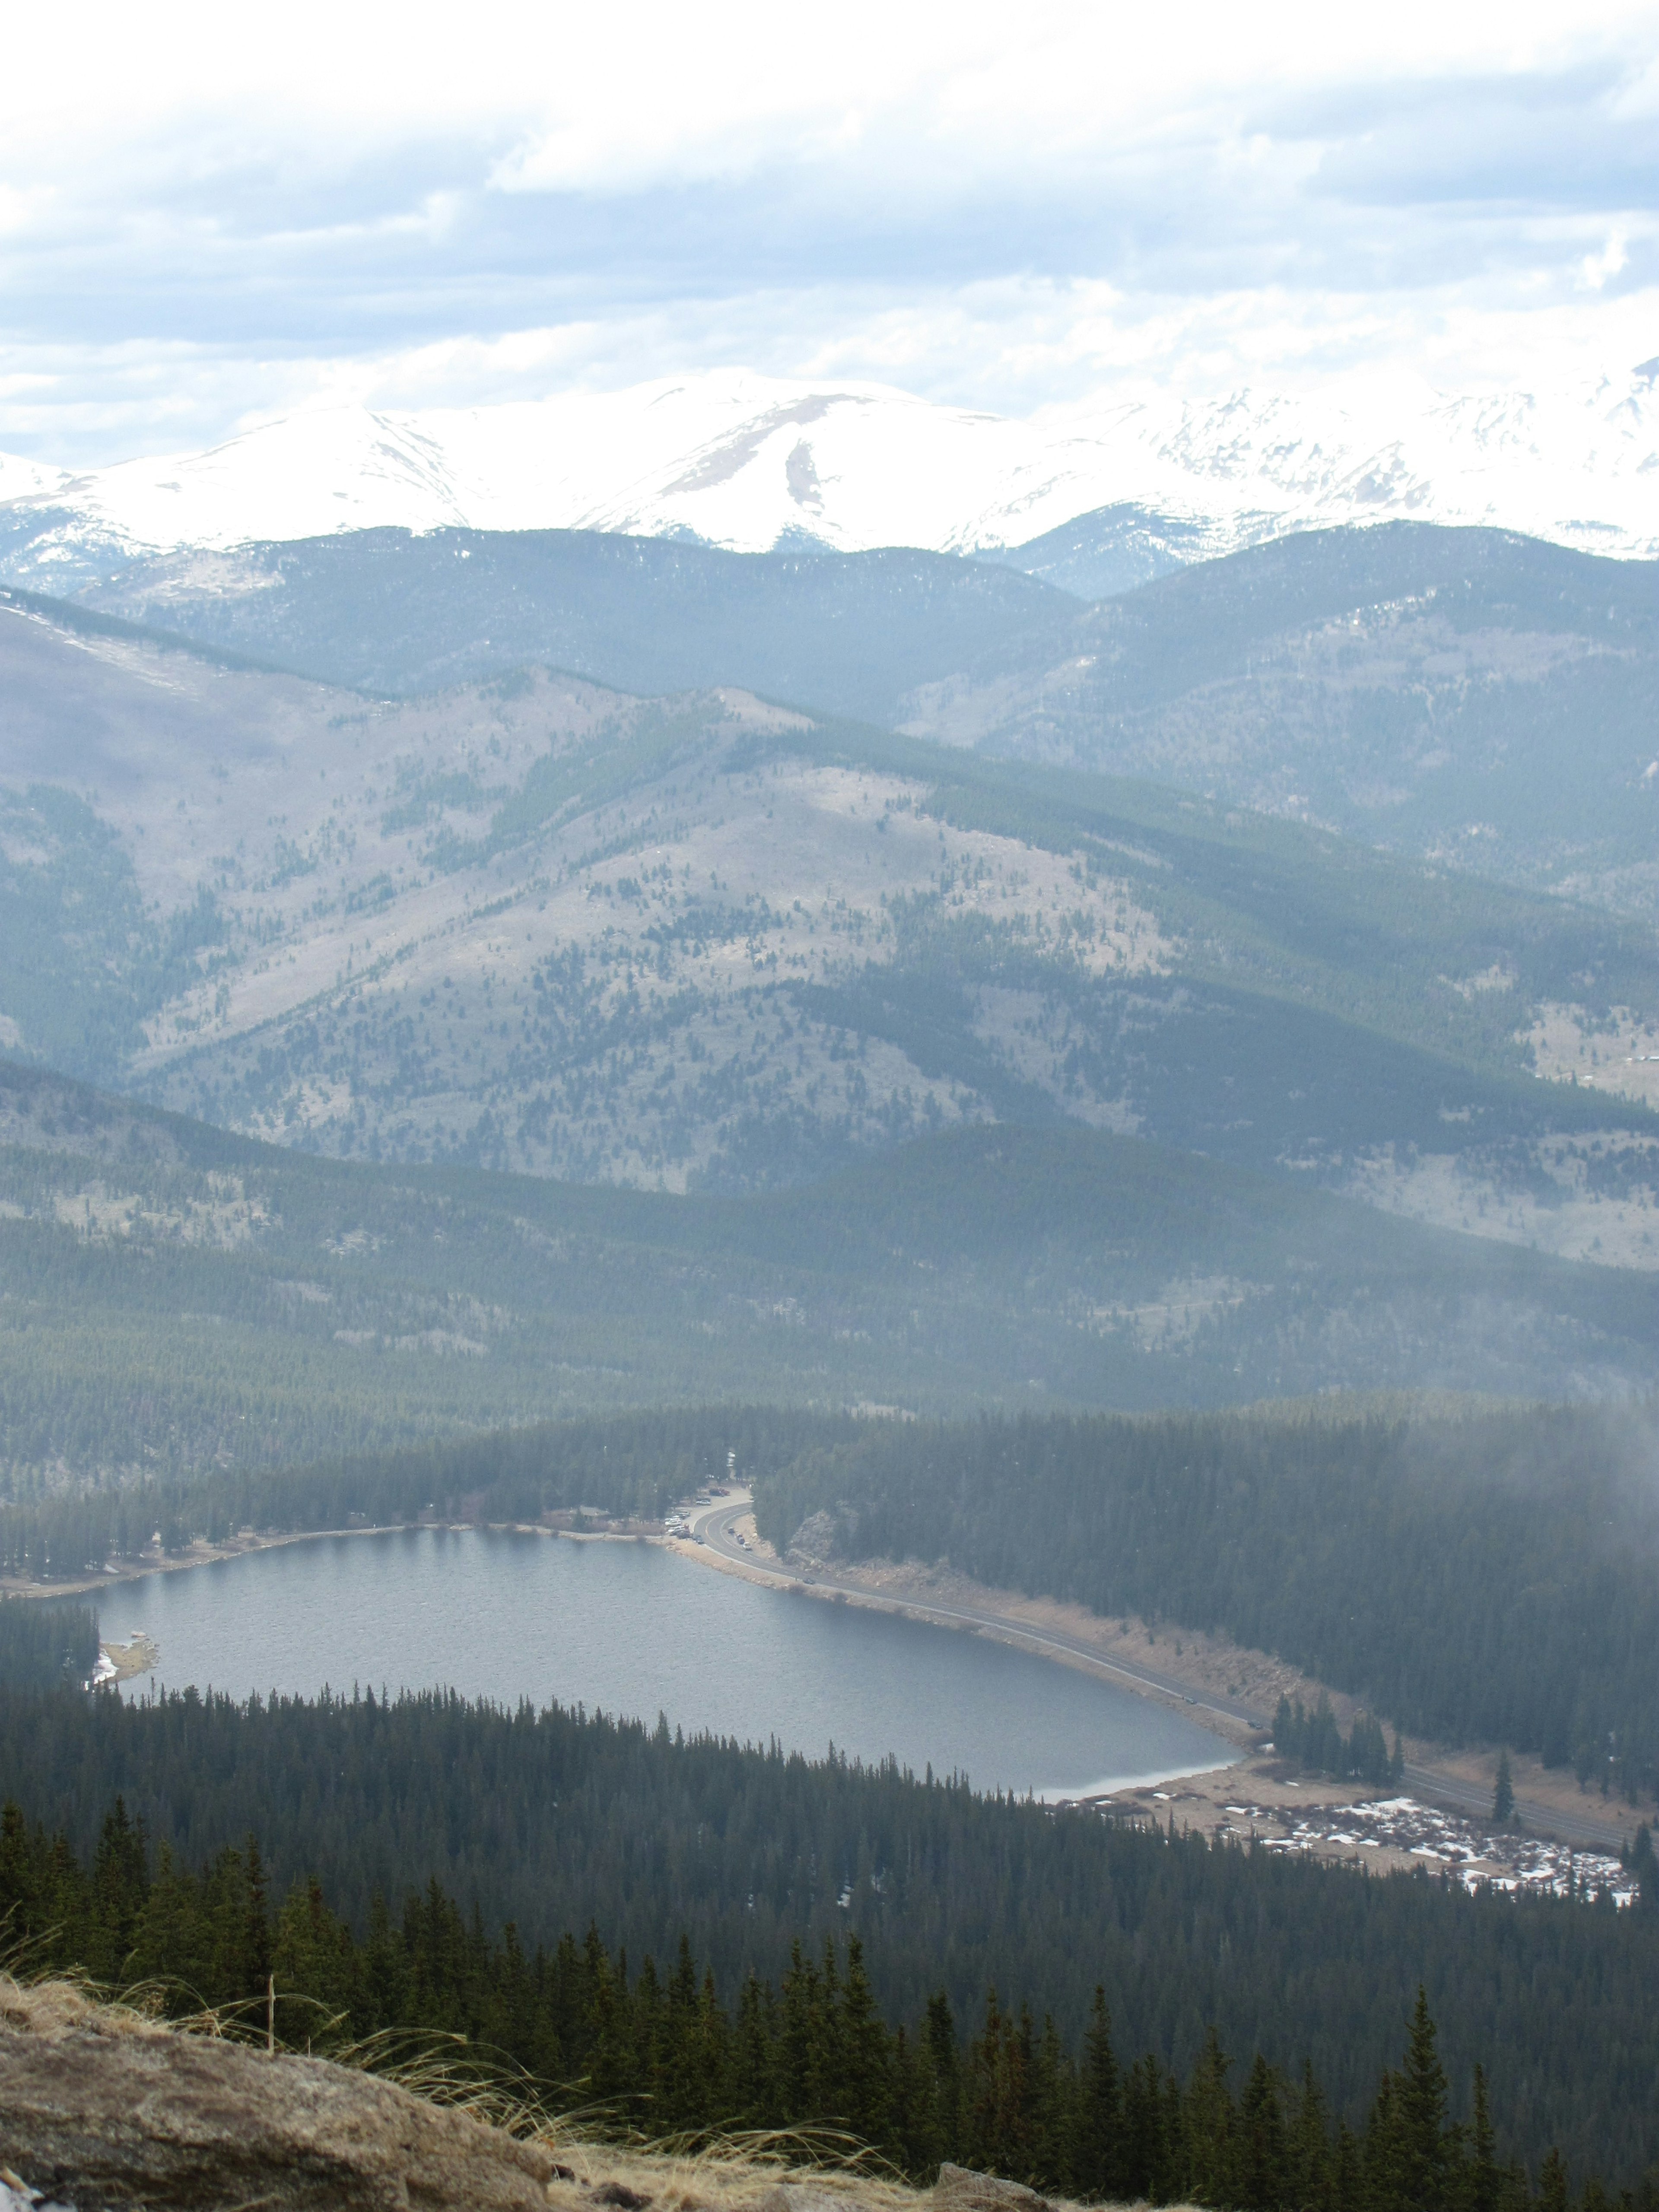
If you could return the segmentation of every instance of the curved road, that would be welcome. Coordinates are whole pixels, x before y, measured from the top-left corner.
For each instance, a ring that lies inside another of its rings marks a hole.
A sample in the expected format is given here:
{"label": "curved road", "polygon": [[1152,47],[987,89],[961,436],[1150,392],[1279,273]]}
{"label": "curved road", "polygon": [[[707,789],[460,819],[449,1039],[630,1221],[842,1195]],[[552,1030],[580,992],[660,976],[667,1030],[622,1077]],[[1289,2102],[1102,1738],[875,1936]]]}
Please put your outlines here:
{"label": "curved road", "polygon": [[[748,1493],[734,1492],[707,1506],[693,1509],[690,1516],[692,1537],[708,1549],[777,1587],[796,1586],[843,1594],[865,1604],[955,1627],[975,1627],[1054,1656],[1079,1657],[1105,1674],[1162,1692],[1202,1719],[1206,1716],[1264,1731],[1271,1720],[1218,1693],[1194,1691],[1182,1680],[1133,1662],[1107,1658],[1085,1642],[988,1612],[881,1595],[823,1571],[797,1573],[770,1567],[736,1540],[735,1523],[752,1509]],[[1516,1813],[1527,1829],[1570,1843],[1615,1852],[1627,1841],[1627,1831],[1612,1823],[1517,1798]],[[1490,1798],[1479,1787],[1408,1762],[1403,1781],[1414,1796],[1465,1816],[1490,1817]]]}
{"label": "curved road", "polygon": [[780,1587],[793,1585],[846,1595],[868,1605],[951,1626],[980,1628],[1038,1650],[1084,1659],[1095,1669],[1159,1691],[1201,1717],[1206,1715],[1262,1729],[1271,1724],[1248,1707],[1213,1692],[1196,1692],[1182,1681],[1134,1662],[1106,1658],[1089,1643],[1049,1630],[1040,1630],[1013,1618],[963,1607],[939,1604],[909,1597],[890,1597],[823,1571],[792,1572],[770,1567],[736,1540],[733,1524],[752,1509],[749,1497],[737,1492],[708,1507],[696,1509],[690,1518],[693,1538],[717,1554]]}

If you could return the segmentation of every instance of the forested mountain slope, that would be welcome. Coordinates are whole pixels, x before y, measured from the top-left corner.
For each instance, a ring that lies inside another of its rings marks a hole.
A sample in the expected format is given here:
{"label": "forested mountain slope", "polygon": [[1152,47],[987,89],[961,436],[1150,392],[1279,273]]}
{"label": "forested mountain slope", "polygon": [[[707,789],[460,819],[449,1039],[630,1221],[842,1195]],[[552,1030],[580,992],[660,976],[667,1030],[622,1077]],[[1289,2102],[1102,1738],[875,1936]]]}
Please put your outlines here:
{"label": "forested mountain slope", "polygon": [[[0,613],[8,779],[0,801],[0,1045],[283,1143],[371,1158],[465,1162],[586,1179],[740,1191],[810,1179],[905,1138],[992,1120],[1126,1132],[1566,1256],[1653,1267],[1656,1062],[1640,1056],[1659,1018],[1659,967],[1645,928],[1148,786],[985,758],[720,692],[644,702],[537,672],[412,702],[374,701],[16,608]],[[1565,1071],[1597,1078],[1597,1091],[1534,1079]]]}
{"label": "forested mountain slope", "polygon": [[392,528],[239,548],[227,554],[176,553],[133,563],[76,595],[77,605],[292,669],[325,684],[409,696],[540,664],[629,692],[651,694],[733,685],[817,710],[887,721],[913,687],[945,675],[994,646],[1060,630],[1080,609],[1073,595],[1016,570],[902,546],[845,555],[823,549],[740,554],[693,542],[577,530],[498,532],[444,528],[417,535]]}
{"label": "forested mountain slope", "polygon": [[1099,1615],[1132,1614],[1214,1632],[1292,1661],[1406,1730],[1445,1742],[1504,1743],[1577,1769],[1581,1784],[1616,1782],[1632,1801],[1659,1784],[1659,1732],[1644,1656],[1659,1638],[1659,1405],[1638,1409],[1570,1408],[1389,1418],[1306,1408],[1218,1418],[1026,1419],[917,1426],[870,1423],[763,1468],[755,1483],[758,1528],[781,1552],[809,1517],[830,1556],[945,1561],[982,1582],[1080,1602]]}
{"label": "forested mountain slope", "polygon": [[1659,574],[1653,562],[1605,559],[1497,530],[1406,522],[1308,532],[1202,560],[1201,534],[1128,505],[1084,516],[991,565],[918,551],[734,554],[667,540],[580,532],[378,532],[143,560],[83,589],[81,603],[346,685],[407,695],[538,662],[637,692],[741,685],[813,713],[850,715],[1000,753],[1139,775],[1337,829],[1346,835],[1650,914],[1655,911],[1653,733],[1659,706]]}
{"label": "forested mountain slope", "polygon": [[[395,1913],[411,1891],[432,1931],[434,1969],[451,1989],[488,1938],[447,1910],[445,1890],[492,1936],[508,1919],[521,1956],[596,1923],[638,1975],[648,1954],[666,1979],[682,1932],[729,1998],[750,1966],[775,1984],[789,1971],[792,1946],[862,1937],[875,2002],[890,2018],[914,2022],[941,1986],[963,2026],[981,2024],[988,1985],[1079,2043],[1102,1985],[1121,2051],[1152,2051],[1184,2077],[1201,2063],[1209,2029],[1235,2057],[1257,2049],[1294,2077],[1310,2059],[1336,2109],[1358,2125],[1425,1984],[1463,2119],[1477,2060],[1512,2146],[1534,2160],[1554,2142],[1574,2166],[1633,2177],[1656,2157],[1656,1917],[1559,1899],[1472,1896],[1423,1878],[1370,1879],[1267,1853],[1109,1826],[1095,1815],[975,1796],[967,1787],[753,1750],[551,1711],[491,1711],[446,1695],[237,1706],[191,1696],[134,1706],[0,1692],[0,1755],[15,1802],[90,1857],[114,1796],[172,1859],[160,1905],[184,1923],[199,1868],[231,1848],[209,1891],[251,1905],[247,1837],[258,1836],[268,1897],[316,1875],[330,1905],[368,1936],[377,1891]],[[143,1904],[132,1831],[104,1850],[105,1895],[133,1924]],[[14,1827],[0,1862],[18,1887],[31,1856]]]}
{"label": "forested mountain slope", "polygon": [[643,1193],[459,1169],[334,1163],[115,1102],[35,1071],[0,1067],[0,1419],[7,1489],[21,1498],[88,1477],[255,1467],[584,1408],[741,1397],[814,1407],[1219,1404],[1337,1386],[1625,1394],[1650,1380],[1659,1291],[1651,1273],[1564,1262],[1498,1242],[1431,1230],[1240,1169],[1087,1129],[967,1128],[918,1141],[806,1186],[738,1198]]}
{"label": "forested mountain slope", "polygon": [[1279,815],[1323,823],[1351,836],[1644,913],[1659,915],[1659,565],[1596,557],[1498,532],[1399,523],[1293,536],[1196,565],[1079,613],[1060,641],[1052,629],[1012,642],[994,639],[960,674],[917,692],[899,719],[916,733],[1005,754],[1147,776]]}

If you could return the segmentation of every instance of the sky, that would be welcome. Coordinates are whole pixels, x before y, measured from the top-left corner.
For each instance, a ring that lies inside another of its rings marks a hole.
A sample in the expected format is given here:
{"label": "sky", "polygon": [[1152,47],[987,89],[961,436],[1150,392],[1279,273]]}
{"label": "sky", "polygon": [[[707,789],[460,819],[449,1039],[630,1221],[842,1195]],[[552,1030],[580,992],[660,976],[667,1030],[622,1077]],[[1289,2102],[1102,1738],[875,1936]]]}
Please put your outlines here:
{"label": "sky", "polygon": [[13,13],[0,91],[0,449],[74,466],[204,446],[294,409],[351,400],[390,409],[478,404],[735,365],[812,380],[875,379],[950,404],[1024,416],[1065,410],[1148,383],[1194,394],[1411,380],[1445,391],[1576,383],[1659,358],[1659,5],[1392,4],[1382,9],[1069,3],[796,6],[510,4],[109,6]]}

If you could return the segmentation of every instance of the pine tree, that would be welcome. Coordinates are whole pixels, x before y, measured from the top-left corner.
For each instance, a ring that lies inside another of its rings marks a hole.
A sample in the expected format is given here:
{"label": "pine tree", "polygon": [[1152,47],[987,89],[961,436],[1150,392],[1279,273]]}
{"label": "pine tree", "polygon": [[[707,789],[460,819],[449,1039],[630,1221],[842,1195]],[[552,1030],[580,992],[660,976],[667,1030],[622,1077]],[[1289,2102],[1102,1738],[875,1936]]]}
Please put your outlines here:
{"label": "pine tree", "polygon": [[1237,2122],[1237,2140],[1231,2163],[1235,2202],[1250,2207],[1273,2208],[1286,2203],[1288,2173],[1285,2134],[1279,2086],[1273,2069],[1262,2055],[1258,2052],[1244,2087]]}
{"label": "pine tree", "polygon": [[1641,1905],[1645,1911],[1659,1911],[1659,1856],[1656,1853],[1650,1826],[1644,1821],[1638,1824],[1627,1863],[1638,1877]]}
{"label": "pine tree", "polygon": [[1219,2204],[1228,2203],[1233,2162],[1234,2110],[1226,2080],[1230,2064],[1213,2026],[1207,2033],[1203,2051],[1188,2083],[1182,2106],[1191,2191],[1203,2202]]}
{"label": "pine tree", "polygon": [[1500,1752],[1492,1814],[1494,1824],[1499,1826],[1507,1826],[1513,1818],[1515,1811],[1515,1797],[1509,1755],[1505,1747]]}
{"label": "pine tree", "polygon": [[1536,2201],[1538,2212],[1568,2212],[1569,2200],[1568,2176],[1565,2165],[1558,2149],[1553,2146],[1546,2154],[1540,2168]]}
{"label": "pine tree", "polygon": [[1485,2069],[1477,2063],[1474,2071],[1473,2113],[1470,2130],[1467,2188],[1467,2212],[1499,2212],[1502,2191],[1502,2176],[1497,2161],[1495,2138],[1491,2119]]}
{"label": "pine tree", "polygon": [[960,2144],[963,2125],[961,2058],[955,2021],[946,1994],[941,1990],[928,2000],[924,2033],[933,2083],[940,2142],[953,2148]]}
{"label": "pine tree", "polygon": [[1111,2039],[1109,2017],[1102,1985],[1096,1986],[1090,2023],[1086,2034],[1079,2094],[1076,2181],[1079,2192],[1085,2197],[1109,2198],[1126,2194],[1127,2185],[1123,2176],[1123,2103],[1121,2085]]}
{"label": "pine tree", "polygon": [[1332,2203],[1332,2158],[1324,2096],[1310,2060],[1305,2062],[1288,2148],[1289,2201],[1307,2212],[1328,2212]]}
{"label": "pine tree", "polygon": [[891,2098],[890,2039],[876,2006],[865,1969],[862,1943],[855,1935],[848,1937],[845,1985],[842,2005],[841,2077],[844,2086],[842,2101],[844,2117],[852,2131],[866,2142],[877,2142],[886,2139]]}
{"label": "pine tree", "polygon": [[1410,2031],[1406,2061],[1397,2079],[1396,2105],[1399,2148],[1398,2184],[1402,2204],[1410,2212],[1443,2212],[1449,2203],[1450,2151],[1446,2126],[1447,2080],[1437,2054],[1436,2030],[1427,2006],[1425,1991],[1419,1986]]}

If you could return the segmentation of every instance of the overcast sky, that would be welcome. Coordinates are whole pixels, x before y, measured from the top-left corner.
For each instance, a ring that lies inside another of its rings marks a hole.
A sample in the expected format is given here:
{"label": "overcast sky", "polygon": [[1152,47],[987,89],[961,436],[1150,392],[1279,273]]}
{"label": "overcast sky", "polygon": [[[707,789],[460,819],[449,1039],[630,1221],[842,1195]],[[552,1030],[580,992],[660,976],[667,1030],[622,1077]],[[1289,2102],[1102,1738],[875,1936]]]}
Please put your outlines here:
{"label": "overcast sky", "polygon": [[1659,6],[1390,4],[1370,9],[1133,4],[734,6],[298,5],[235,9],[215,4],[13,11],[0,98],[0,447],[77,465],[208,442],[292,407],[343,398],[392,407],[484,402],[738,363],[787,375],[875,378],[953,403],[1027,415],[1152,379],[1196,392],[1407,375],[1444,388],[1569,381],[1659,356]]}

